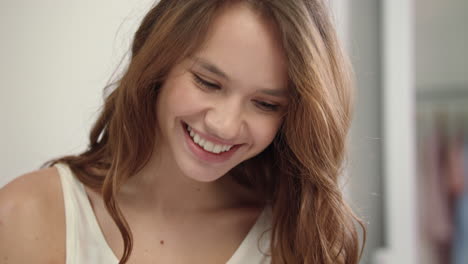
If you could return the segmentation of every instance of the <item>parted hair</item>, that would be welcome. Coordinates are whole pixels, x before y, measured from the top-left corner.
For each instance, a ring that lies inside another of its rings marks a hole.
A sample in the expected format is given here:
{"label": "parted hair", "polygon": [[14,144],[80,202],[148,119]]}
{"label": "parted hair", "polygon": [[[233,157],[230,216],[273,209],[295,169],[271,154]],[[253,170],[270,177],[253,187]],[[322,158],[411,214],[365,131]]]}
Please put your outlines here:
{"label": "parted hair", "polygon": [[[159,90],[172,67],[196,52],[205,39],[213,20],[221,10],[236,2],[243,2],[275,25],[286,56],[290,91],[288,108],[281,126],[272,144],[257,156],[238,165],[229,172],[240,183],[257,192],[272,208],[272,224],[271,255],[273,264],[294,264],[298,263],[321,264],[343,263],[354,264],[359,263],[365,238],[365,228],[362,222],[352,211],[343,197],[340,181],[345,166],[347,138],[352,115],[352,94],[353,82],[351,66],[337,38],[330,16],[327,4],[322,0],[161,0],[147,13],[134,36],[128,68],[116,82],[115,87],[106,98],[101,112],[90,133],[88,148],[80,154],[56,159],[47,164],[66,163],[82,183],[101,194],[107,209],[120,231],[124,242],[124,251],[119,263],[126,263],[131,255],[133,244],[132,233],[116,199],[121,186],[144,166],[157,148],[153,147],[157,136],[156,103]],[[357,227],[362,228],[363,235],[360,240]]]}

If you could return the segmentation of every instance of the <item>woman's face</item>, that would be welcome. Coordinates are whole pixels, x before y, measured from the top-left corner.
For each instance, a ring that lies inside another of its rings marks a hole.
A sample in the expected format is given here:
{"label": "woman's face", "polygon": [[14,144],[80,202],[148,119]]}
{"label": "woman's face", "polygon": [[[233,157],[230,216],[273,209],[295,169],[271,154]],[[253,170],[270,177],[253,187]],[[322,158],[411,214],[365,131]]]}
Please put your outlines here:
{"label": "woman's face", "polygon": [[186,59],[171,70],[158,96],[157,107],[158,126],[161,134],[156,151],[164,151],[160,154],[173,160],[182,173],[195,180],[206,182],[216,180],[240,163],[260,153],[272,142],[281,124],[283,115],[287,105],[287,73],[285,55],[281,47],[273,26],[244,4],[238,4],[223,11],[214,21],[205,43],[192,57]]}

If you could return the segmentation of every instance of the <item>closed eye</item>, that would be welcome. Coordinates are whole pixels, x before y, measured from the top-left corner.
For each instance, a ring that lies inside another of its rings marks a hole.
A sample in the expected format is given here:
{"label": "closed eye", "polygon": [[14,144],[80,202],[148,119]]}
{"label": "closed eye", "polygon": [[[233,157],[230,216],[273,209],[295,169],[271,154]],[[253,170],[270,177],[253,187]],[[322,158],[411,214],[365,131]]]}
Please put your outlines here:
{"label": "closed eye", "polygon": [[194,80],[196,83],[204,88],[212,90],[219,90],[221,87],[218,85],[214,83],[209,82],[205,80],[196,74],[192,72]]}
{"label": "closed eye", "polygon": [[[220,90],[221,86],[217,84],[209,82],[201,77],[199,75],[192,72],[193,78],[195,82],[196,83],[203,88],[210,90]],[[261,110],[267,112],[277,112],[281,109],[281,105],[277,104],[272,104],[264,101],[258,100],[253,100],[254,104]]]}
{"label": "closed eye", "polygon": [[280,105],[267,103],[267,102],[255,100],[256,101],[254,101],[257,106],[258,107],[262,110],[272,112],[276,112],[280,109]]}

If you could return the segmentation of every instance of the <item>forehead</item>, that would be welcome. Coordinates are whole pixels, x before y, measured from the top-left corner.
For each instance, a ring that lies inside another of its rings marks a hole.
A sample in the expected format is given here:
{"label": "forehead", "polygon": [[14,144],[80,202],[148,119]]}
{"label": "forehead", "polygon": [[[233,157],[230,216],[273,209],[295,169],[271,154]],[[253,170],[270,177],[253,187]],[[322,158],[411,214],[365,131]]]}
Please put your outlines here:
{"label": "forehead", "polygon": [[221,10],[212,23],[211,27],[203,44],[199,50],[195,53],[195,57],[202,58],[215,64],[228,75],[231,81],[248,86],[266,86],[274,88],[282,87],[286,88],[287,84],[287,72],[286,57],[273,22],[266,19],[246,4],[242,3],[237,3],[229,6]]}

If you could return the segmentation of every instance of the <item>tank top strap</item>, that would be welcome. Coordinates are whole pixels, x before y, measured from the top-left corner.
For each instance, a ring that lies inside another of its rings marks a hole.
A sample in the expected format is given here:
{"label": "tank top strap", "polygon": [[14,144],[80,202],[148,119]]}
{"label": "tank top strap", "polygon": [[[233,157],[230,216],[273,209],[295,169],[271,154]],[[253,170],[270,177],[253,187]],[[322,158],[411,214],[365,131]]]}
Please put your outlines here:
{"label": "tank top strap", "polygon": [[272,208],[267,205],[259,216],[255,223],[237,249],[231,257],[226,264],[239,264],[248,263],[263,264],[267,264],[271,263],[271,253],[270,249],[271,233],[271,226]]}
{"label": "tank top strap", "polygon": [[85,189],[83,184],[77,179],[69,167],[64,164],[56,164],[55,166],[59,173],[62,186],[65,210],[66,228],[66,264],[95,263],[108,263],[112,264],[119,262],[108,245],[100,228]]}
{"label": "tank top strap", "polygon": [[[66,264],[98,263],[117,264],[119,261],[108,244],[100,228],[84,186],[75,176],[68,166],[64,164],[56,164],[55,166],[59,172],[62,185],[65,208],[66,228]],[[268,205],[260,215],[256,222],[227,263],[228,264],[241,264],[245,263],[266,264],[271,262],[270,252],[269,252],[271,225],[271,209]]]}

